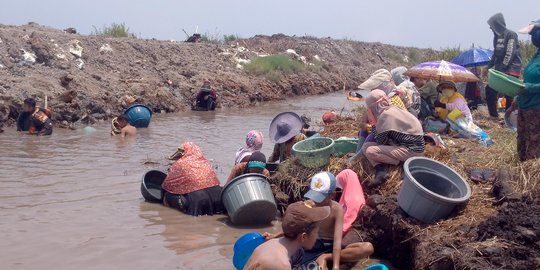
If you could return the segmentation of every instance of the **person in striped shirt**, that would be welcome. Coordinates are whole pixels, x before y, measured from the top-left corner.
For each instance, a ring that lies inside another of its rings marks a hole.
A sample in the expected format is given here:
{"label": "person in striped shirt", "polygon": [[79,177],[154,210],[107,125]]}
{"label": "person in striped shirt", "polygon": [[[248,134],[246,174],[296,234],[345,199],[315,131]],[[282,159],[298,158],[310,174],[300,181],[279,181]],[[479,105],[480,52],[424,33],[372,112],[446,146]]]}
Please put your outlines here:
{"label": "person in striped shirt", "polygon": [[387,174],[388,166],[393,165],[397,165],[411,157],[423,155],[425,144],[422,126],[419,120],[413,115],[406,110],[393,105],[389,101],[387,96],[383,90],[373,90],[366,99],[366,104],[368,108],[368,120],[371,125],[376,126],[374,131],[375,142],[366,142],[362,147],[361,151],[364,155],[374,167],[376,171],[376,175],[374,180],[368,183],[368,188],[375,188],[383,184],[387,179]]}

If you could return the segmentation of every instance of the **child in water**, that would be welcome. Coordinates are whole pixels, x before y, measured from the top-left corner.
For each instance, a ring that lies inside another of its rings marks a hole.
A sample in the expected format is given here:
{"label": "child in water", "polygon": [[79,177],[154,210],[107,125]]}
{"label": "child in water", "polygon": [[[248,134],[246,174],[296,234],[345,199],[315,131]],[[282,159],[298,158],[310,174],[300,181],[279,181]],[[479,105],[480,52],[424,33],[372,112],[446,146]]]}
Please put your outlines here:
{"label": "child in water", "polygon": [[[122,115],[121,115],[117,117],[118,126],[120,129],[120,135],[122,138],[127,137],[135,137],[137,132],[136,128],[134,126],[130,125],[128,120],[126,116]],[[117,135],[113,132],[111,132],[112,137]]]}
{"label": "child in water", "polygon": [[246,270],[265,270],[282,269],[286,270],[298,266],[304,254],[303,250],[312,248],[318,236],[319,226],[320,221],[325,219],[330,215],[330,210],[328,206],[322,207],[315,207],[303,202],[297,202],[288,206],[283,216],[282,228],[284,237],[269,240],[256,248],[244,268]]}

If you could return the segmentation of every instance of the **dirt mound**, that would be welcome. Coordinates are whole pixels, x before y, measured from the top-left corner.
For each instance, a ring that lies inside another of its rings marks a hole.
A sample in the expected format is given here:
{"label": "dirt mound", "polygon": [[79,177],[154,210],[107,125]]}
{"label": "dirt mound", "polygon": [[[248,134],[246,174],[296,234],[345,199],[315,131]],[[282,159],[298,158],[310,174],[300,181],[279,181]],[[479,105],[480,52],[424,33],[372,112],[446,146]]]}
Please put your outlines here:
{"label": "dirt mound", "polygon": [[[218,92],[220,107],[247,106],[263,101],[284,99],[294,95],[320,94],[344,89],[353,89],[374,70],[384,67],[396,67],[406,58],[410,49],[380,44],[326,39],[289,37],[284,35],[262,36],[236,41],[232,44],[191,43],[123,38],[108,38],[97,36],[85,36],[41,26],[32,23],[24,26],[12,26],[0,25],[0,119],[17,117],[23,100],[28,97],[34,97],[42,104],[46,95],[49,99],[49,107],[54,111],[53,118],[56,122],[77,122],[86,114],[95,119],[105,119],[117,114],[133,102],[145,103],[156,112],[175,112],[189,109],[196,93],[204,79],[211,79]],[[239,64],[258,56],[273,54],[285,54],[288,50],[287,54],[312,67],[300,72],[283,76],[278,80],[270,80],[263,76],[250,75],[240,68]]]}

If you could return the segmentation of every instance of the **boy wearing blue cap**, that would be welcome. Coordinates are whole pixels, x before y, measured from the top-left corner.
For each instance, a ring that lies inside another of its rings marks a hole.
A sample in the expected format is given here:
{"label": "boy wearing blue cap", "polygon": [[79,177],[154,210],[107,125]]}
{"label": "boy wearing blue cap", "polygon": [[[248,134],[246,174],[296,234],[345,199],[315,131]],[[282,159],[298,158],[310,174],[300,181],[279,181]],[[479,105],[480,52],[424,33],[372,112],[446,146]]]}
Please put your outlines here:
{"label": "boy wearing blue cap", "polygon": [[342,243],[343,237],[344,209],[338,202],[334,201],[336,194],[337,181],[335,176],[328,172],[321,172],[312,177],[310,185],[310,189],[304,196],[311,203],[318,207],[329,206],[331,210],[330,215],[325,219],[320,222],[319,237],[315,244],[314,248],[305,252],[311,253],[322,254],[317,258],[317,262],[322,269],[327,269],[327,261],[333,261],[333,269],[339,269],[340,261],[347,262],[355,262],[372,254],[373,252],[373,246],[369,243],[352,243],[347,245]]}

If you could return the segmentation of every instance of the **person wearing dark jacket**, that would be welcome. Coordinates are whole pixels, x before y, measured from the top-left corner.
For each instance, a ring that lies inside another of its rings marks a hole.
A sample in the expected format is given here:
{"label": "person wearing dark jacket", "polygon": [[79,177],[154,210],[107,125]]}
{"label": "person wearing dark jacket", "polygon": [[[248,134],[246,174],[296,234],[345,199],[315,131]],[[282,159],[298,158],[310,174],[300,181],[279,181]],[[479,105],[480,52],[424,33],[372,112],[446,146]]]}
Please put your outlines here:
{"label": "person wearing dark jacket", "polygon": [[[494,53],[488,67],[515,77],[519,77],[521,74],[521,60],[519,43],[517,33],[506,28],[505,20],[502,13],[498,13],[490,17],[487,22],[494,34],[493,47],[494,45]],[[498,98],[495,90],[488,86],[486,89],[486,100],[490,116],[498,118],[497,103]],[[510,108],[510,104],[508,101],[506,108]],[[511,100],[511,97],[506,97],[507,100]]]}
{"label": "person wearing dark jacket", "polygon": [[217,101],[217,95],[216,91],[211,88],[210,81],[206,80],[205,80],[196,98],[195,104],[195,108],[199,110],[215,110]]}

